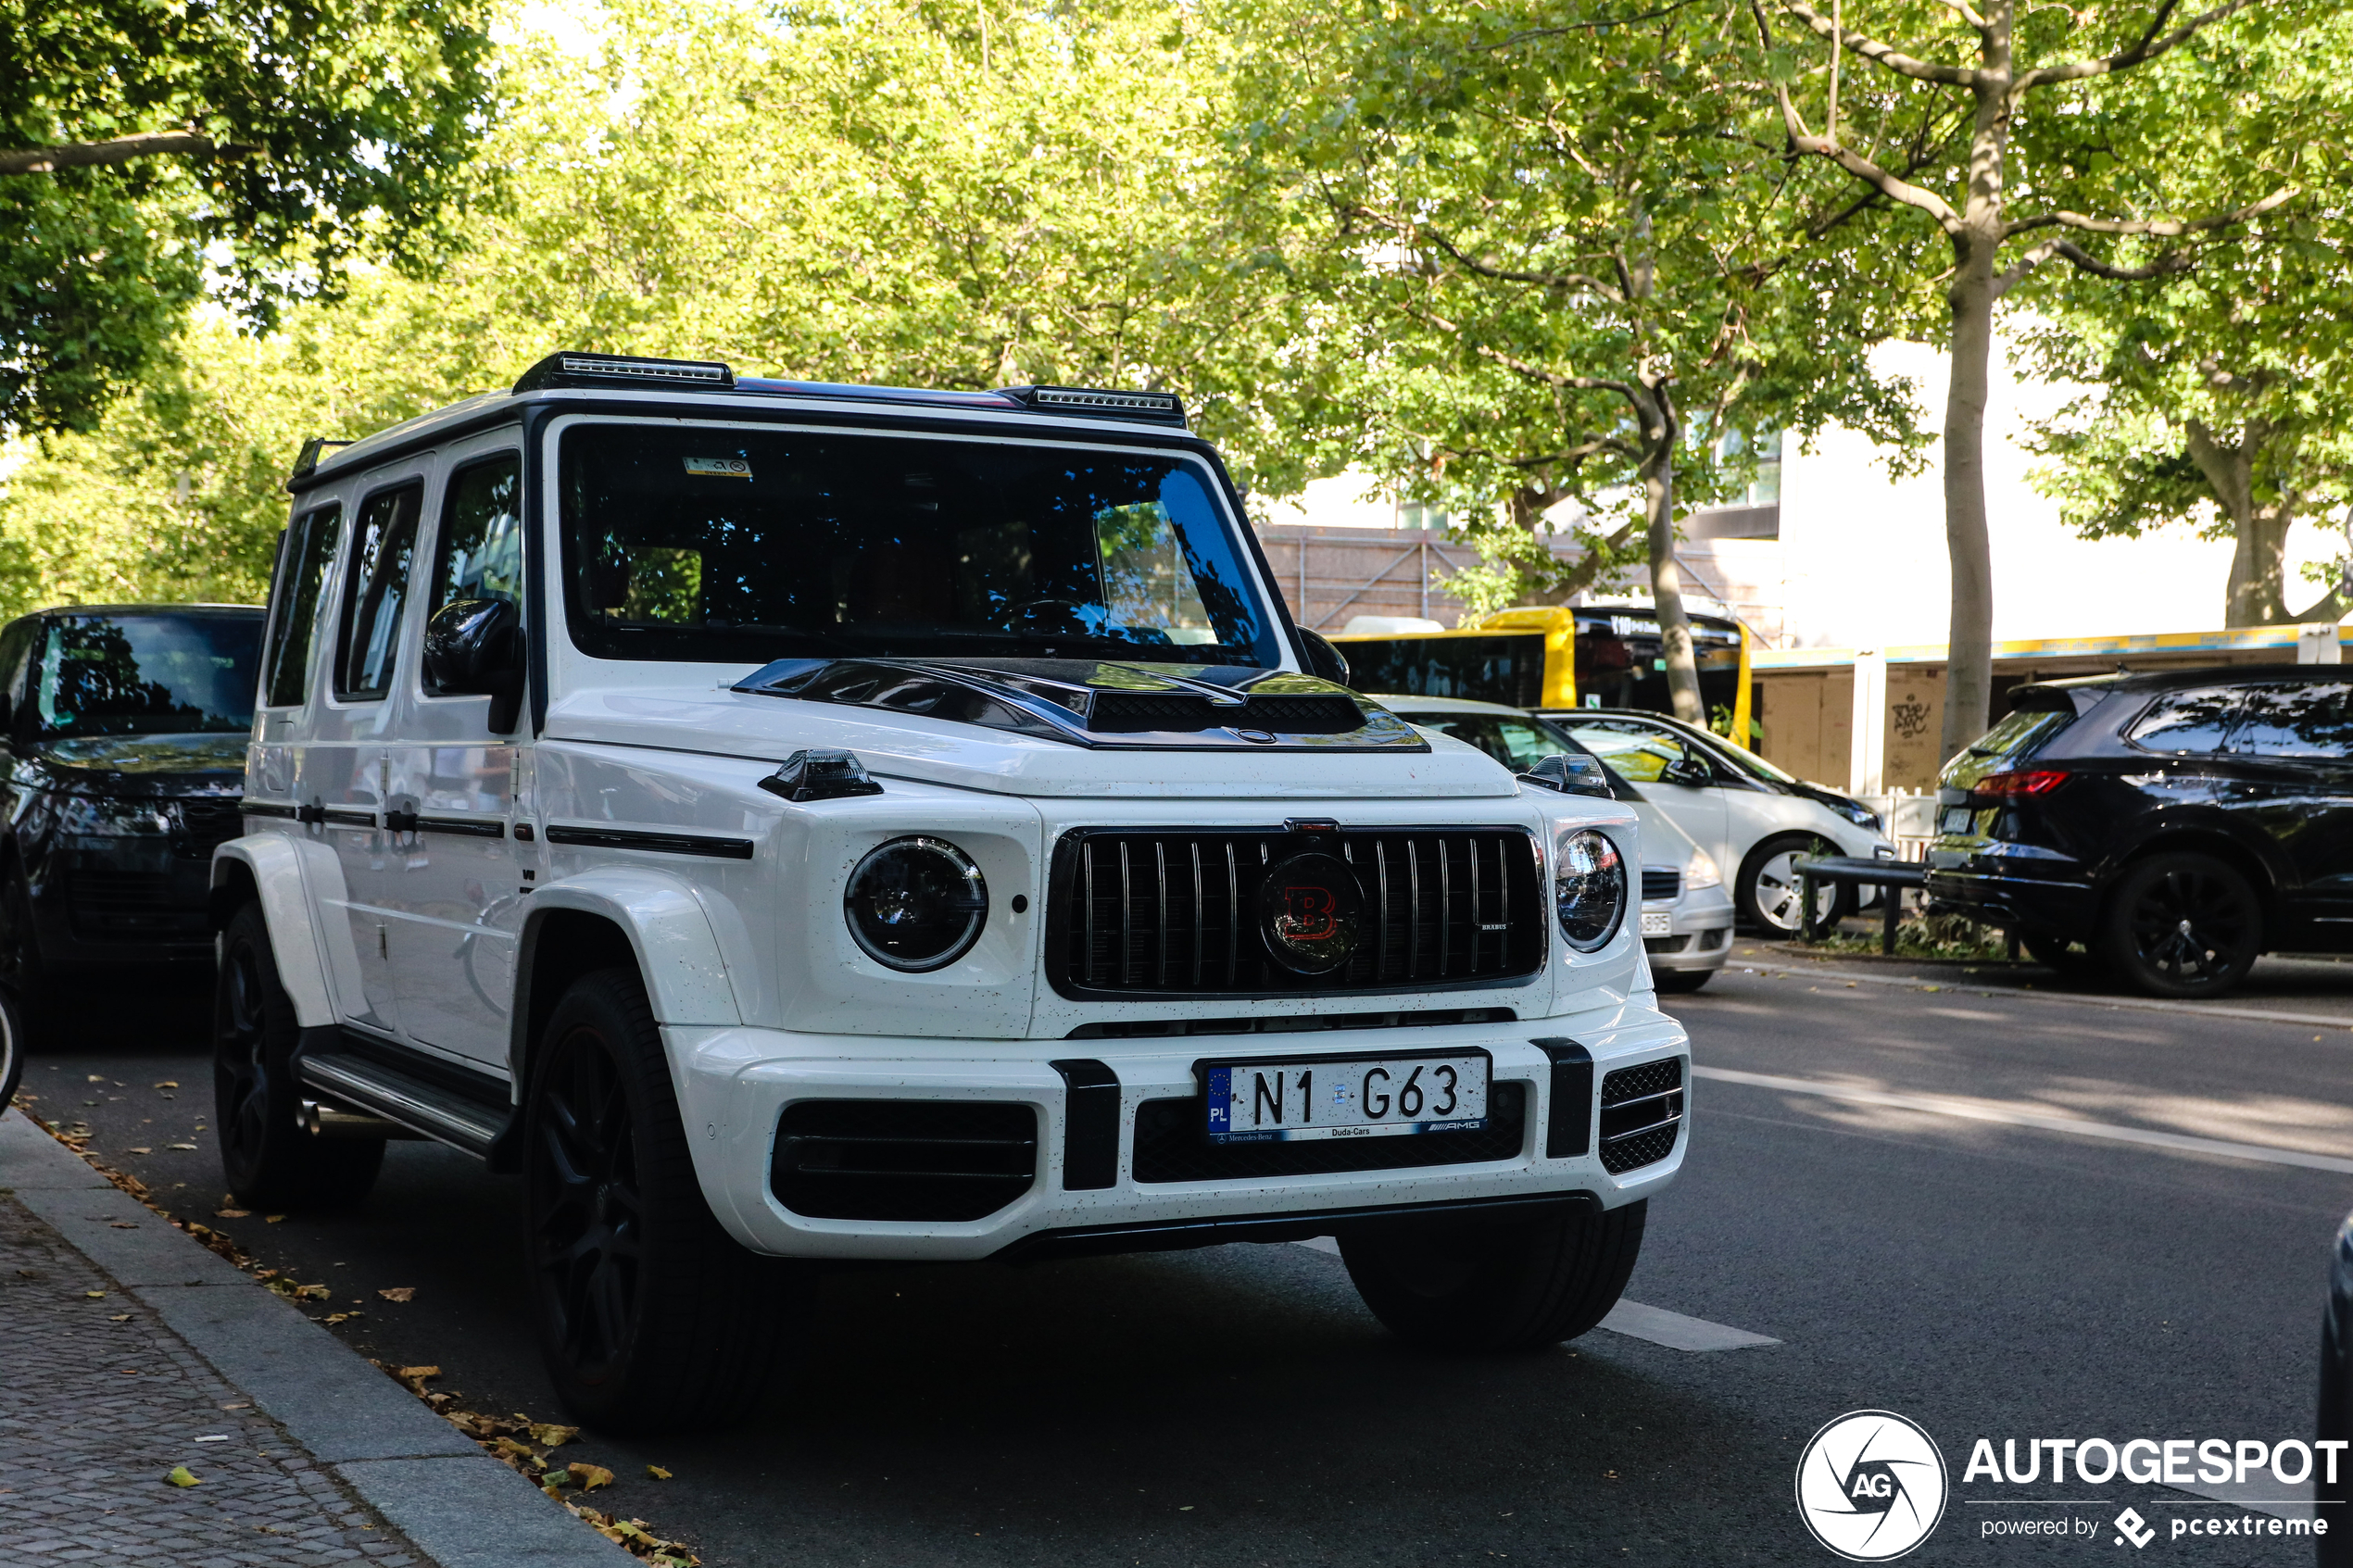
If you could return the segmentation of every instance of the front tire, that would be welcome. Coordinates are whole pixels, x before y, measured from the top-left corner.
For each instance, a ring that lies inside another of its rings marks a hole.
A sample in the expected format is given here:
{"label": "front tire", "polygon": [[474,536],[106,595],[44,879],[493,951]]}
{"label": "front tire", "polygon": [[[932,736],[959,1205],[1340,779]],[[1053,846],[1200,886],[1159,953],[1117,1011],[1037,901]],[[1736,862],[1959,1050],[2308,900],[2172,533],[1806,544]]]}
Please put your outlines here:
{"label": "front tire", "polygon": [[[1736,907],[1742,919],[1771,940],[1795,939],[1803,930],[1799,879],[1792,867],[1798,857],[1823,856],[1836,847],[1810,834],[1785,834],[1758,843],[1743,861],[1735,887]],[[1856,897],[1854,888],[1818,883],[1814,892],[1818,925],[1828,926],[1854,911]]]}
{"label": "front tire", "polygon": [[15,1001],[5,989],[0,989],[0,1115],[6,1115],[20,1082],[25,1064],[26,1036],[21,1013]]}
{"label": "front tire", "polygon": [[1617,1305],[1638,1257],[1646,1222],[1646,1200],[1599,1212],[1579,1210],[1532,1223],[1488,1225],[1422,1220],[1340,1237],[1342,1258],[1365,1306],[1392,1332],[1420,1348],[1453,1351],[1511,1352],[1541,1349],[1589,1332]]}
{"label": "front tire", "polygon": [[613,1434],[643,1434],[723,1424],[749,1413],[776,1369],[779,1344],[799,1340],[805,1277],[790,1264],[754,1255],[727,1235],[709,1209],[693,1165],[658,1028],[637,975],[610,968],[573,983],[549,1018],[525,1107],[524,1169],[535,1318],[547,1371],[566,1409],[585,1424]]}
{"label": "front tire", "polygon": [[2112,968],[2144,992],[2169,998],[2221,996],[2243,982],[2262,948],[2262,916],[2255,889],[2234,867],[2213,856],[2194,851],[2155,855],[2129,868],[2115,886],[2103,915],[2101,948]]}
{"label": "front tire", "polygon": [[233,917],[223,935],[214,1004],[216,1121],[227,1185],[242,1205],[256,1209],[334,1208],[357,1202],[373,1186],[384,1156],[382,1139],[328,1139],[310,1135],[299,1123],[300,1090],[292,1061],[300,1033],[293,1004],[282,984],[260,904],[249,901]]}

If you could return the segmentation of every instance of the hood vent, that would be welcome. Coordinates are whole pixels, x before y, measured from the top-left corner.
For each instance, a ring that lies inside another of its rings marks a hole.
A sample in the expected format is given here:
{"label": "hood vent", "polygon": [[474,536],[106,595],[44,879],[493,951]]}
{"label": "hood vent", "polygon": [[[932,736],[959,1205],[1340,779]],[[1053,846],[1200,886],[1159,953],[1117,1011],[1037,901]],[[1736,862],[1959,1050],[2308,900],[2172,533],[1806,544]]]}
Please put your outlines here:
{"label": "hood vent", "polygon": [[880,659],[779,659],[733,687],[736,692],[900,711],[1087,747],[1264,749],[1287,746],[1325,750],[1429,751],[1428,744],[1409,724],[1378,705],[1329,682],[1289,671],[1218,667],[1173,667],[1084,660],[951,661]]}

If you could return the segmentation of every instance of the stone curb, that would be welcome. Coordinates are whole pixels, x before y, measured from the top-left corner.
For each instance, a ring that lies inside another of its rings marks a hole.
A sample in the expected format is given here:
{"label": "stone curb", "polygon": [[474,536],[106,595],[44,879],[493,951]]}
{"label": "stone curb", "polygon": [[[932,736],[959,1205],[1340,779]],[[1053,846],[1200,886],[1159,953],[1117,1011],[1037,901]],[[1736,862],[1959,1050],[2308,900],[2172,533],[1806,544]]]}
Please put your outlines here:
{"label": "stone curb", "polygon": [[0,1115],[0,1185],[160,1317],[169,1328],[441,1568],[620,1568],[635,1560],[433,1413],[318,1324],[119,1189],[21,1113]]}

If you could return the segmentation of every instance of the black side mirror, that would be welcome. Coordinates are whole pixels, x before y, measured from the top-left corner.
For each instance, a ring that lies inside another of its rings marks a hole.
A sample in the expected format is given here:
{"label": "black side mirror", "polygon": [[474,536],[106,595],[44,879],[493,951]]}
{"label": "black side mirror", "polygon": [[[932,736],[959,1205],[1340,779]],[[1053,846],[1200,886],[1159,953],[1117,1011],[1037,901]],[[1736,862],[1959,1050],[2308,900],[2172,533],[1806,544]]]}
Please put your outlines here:
{"label": "black side mirror", "polygon": [[1613,789],[1600,760],[1589,755],[1556,753],[1540,759],[1527,772],[1518,775],[1519,781],[1562,793],[1585,795],[1606,798],[1613,797]]}
{"label": "black side mirror", "polygon": [[426,628],[422,657],[427,691],[438,696],[487,695],[492,697],[488,726],[494,734],[512,733],[519,720],[523,684],[520,614],[512,602],[497,599],[456,600],[434,613]]}
{"label": "black side mirror", "polygon": [[1308,672],[1342,686],[1349,685],[1351,671],[1348,660],[1331,641],[1319,633],[1302,627],[1299,631],[1305,656]]}
{"label": "black side mirror", "polygon": [[1682,785],[1695,787],[1705,786],[1713,782],[1713,772],[1705,763],[1687,754],[1664,766],[1660,777],[1664,782]]}

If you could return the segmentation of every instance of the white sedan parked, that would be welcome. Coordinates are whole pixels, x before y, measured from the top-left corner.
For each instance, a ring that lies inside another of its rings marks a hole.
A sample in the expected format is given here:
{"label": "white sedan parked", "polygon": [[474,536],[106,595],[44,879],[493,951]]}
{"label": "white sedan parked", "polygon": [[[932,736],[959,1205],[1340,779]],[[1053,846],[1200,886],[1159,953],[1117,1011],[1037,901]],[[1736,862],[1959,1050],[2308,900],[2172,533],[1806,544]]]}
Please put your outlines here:
{"label": "white sedan parked", "polygon": [[[1800,893],[1791,863],[1801,854],[1826,853],[1868,859],[1897,855],[1876,811],[1846,796],[1797,779],[1724,738],[1662,714],[1629,709],[1579,709],[1541,712],[1629,780],[1732,873],[1733,897],[1742,917],[1770,936],[1794,935],[1801,924]],[[1818,891],[1818,912],[1828,915],[1842,894],[1827,887]]]}
{"label": "white sedan parked", "polygon": [[[1621,777],[1612,776],[1615,792],[1635,809],[1642,826],[1642,876],[1641,933],[1658,992],[1680,993],[1699,990],[1730,956],[1734,913],[1718,862],[1642,792]],[[1453,737],[1481,749],[1516,772],[1525,772],[1546,756],[1578,748],[1578,744],[1556,727],[1516,709],[1484,702],[1383,695],[1374,699],[1419,728]]]}

